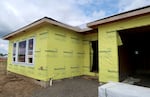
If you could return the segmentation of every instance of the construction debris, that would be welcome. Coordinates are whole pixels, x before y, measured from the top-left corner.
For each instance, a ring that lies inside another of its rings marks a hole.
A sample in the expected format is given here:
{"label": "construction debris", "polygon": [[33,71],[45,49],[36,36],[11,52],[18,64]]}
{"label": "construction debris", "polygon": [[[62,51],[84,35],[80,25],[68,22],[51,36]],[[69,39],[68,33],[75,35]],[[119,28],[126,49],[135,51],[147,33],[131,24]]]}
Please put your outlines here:
{"label": "construction debris", "polygon": [[123,81],[121,82],[125,83],[132,84],[132,85],[136,83],[141,81],[141,79],[130,77],[129,77]]}
{"label": "construction debris", "polygon": [[97,97],[150,97],[150,88],[143,87],[134,85],[130,85],[125,83],[113,82],[111,82],[104,85],[100,86],[99,86],[98,90],[98,94],[99,96]]}

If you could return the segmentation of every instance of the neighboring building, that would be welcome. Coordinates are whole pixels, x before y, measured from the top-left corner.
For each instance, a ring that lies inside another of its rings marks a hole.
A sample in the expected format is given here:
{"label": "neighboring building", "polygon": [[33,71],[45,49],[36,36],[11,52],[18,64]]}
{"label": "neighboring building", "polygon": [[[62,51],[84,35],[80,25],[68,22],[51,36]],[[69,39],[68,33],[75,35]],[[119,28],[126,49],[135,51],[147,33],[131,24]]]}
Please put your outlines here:
{"label": "neighboring building", "polygon": [[0,61],[7,60],[7,58],[5,57],[0,56]]}
{"label": "neighboring building", "polygon": [[[150,54],[148,50],[147,41],[150,34],[146,32],[150,32],[150,6],[149,6],[123,13],[106,18],[86,24],[89,28],[85,29],[81,29],[64,24],[50,18],[45,17],[12,33],[4,37],[4,39],[10,40],[9,44],[8,63],[7,70],[9,71],[39,80],[45,81],[49,81],[51,79],[55,79],[53,80],[67,78],[75,76],[86,75],[96,76],[100,79],[98,80],[104,82],[113,81],[120,81],[124,79],[129,75],[131,75],[133,71],[137,72],[141,72],[145,70],[146,63],[141,67],[139,63],[135,69],[134,62],[128,59],[136,60],[134,56],[138,55],[142,52],[148,56],[144,50],[145,50]],[[148,59],[147,59],[142,56],[139,57],[143,57],[142,60],[146,60],[148,65]],[[134,64],[133,66],[129,66],[129,64]],[[146,45],[142,45],[145,41]]]}

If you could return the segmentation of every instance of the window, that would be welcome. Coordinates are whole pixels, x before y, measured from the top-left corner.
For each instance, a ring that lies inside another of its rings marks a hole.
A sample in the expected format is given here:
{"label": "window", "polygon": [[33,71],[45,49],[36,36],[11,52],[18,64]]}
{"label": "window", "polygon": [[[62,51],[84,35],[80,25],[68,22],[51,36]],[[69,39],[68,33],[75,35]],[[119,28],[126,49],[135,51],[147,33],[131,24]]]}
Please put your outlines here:
{"label": "window", "polygon": [[28,42],[28,52],[27,56],[28,58],[27,59],[28,63],[33,63],[33,46],[34,42],[33,44],[34,40],[33,39],[29,39]]}
{"label": "window", "polygon": [[23,42],[19,42],[18,51],[18,62],[25,62],[26,52],[26,41],[21,41]]}
{"label": "window", "polygon": [[17,42],[13,44],[13,62],[17,63],[18,62],[29,64],[33,64],[34,55],[33,57],[34,53],[34,39],[32,38],[30,39],[28,39],[23,41]]}
{"label": "window", "polygon": [[14,43],[13,46],[13,62],[16,62],[16,43]]}

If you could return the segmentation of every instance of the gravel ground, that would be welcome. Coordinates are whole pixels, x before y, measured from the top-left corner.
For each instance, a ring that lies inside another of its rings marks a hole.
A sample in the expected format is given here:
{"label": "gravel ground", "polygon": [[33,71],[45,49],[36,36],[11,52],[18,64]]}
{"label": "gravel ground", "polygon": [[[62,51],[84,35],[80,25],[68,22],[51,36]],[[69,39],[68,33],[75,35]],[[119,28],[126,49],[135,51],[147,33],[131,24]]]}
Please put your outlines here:
{"label": "gravel ground", "polygon": [[33,95],[30,97],[98,97],[98,88],[99,84],[97,80],[87,79],[86,79],[82,77],[75,77],[77,78],[70,79],[66,79],[58,81],[53,82],[53,85],[52,86],[45,89],[39,89],[33,92]]}

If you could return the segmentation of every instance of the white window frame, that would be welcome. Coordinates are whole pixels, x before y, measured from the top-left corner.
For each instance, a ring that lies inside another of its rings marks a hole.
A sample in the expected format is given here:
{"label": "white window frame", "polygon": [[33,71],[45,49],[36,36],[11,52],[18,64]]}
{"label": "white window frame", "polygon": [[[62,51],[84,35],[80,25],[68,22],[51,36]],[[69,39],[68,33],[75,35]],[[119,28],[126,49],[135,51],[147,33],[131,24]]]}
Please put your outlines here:
{"label": "white window frame", "polygon": [[[26,53],[26,63],[29,64],[33,64],[34,62],[34,57],[35,45],[35,38],[29,38],[28,40],[27,38],[27,42]],[[30,40],[33,39],[33,45],[32,58],[32,63],[29,63],[28,60],[29,56],[28,58],[28,53],[29,49],[28,51],[29,44],[29,40]]]}
{"label": "white window frame", "polygon": [[[14,57],[13,53],[12,54],[12,62],[13,64],[17,64],[29,66],[33,66],[34,64],[34,59],[35,45],[35,38],[33,37],[31,38],[30,38],[16,42],[15,41],[13,44],[13,48],[12,52],[13,52],[14,49],[14,44],[16,43],[16,52],[14,53],[16,53]],[[26,46],[25,50],[26,48],[25,57],[25,62],[18,62],[18,54],[19,42],[23,42],[21,41],[26,41]],[[32,39],[33,39],[33,46],[32,59],[32,63],[29,63],[28,60],[28,52],[29,40]],[[15,57],[15,62],[13,59]]]}
{"label": "white window frame", "polygon": [[19,62],[18,59],[18,53],[19,47],[19,43],[25,41],[26,42],[26,46],[25,50],[27,47],[27,40],[23,40],[18,42],[17,53],[17,63],[21,63],[22,64],[26,63],[26,54],[27,50],[25,53],[25,62]]}
{"label": "white window frame", "polygon": [[[16,42],[13,43],[12,56],[12,61],[13,63],[17,62],[17,57],[18,59],[17,54],[18,56],[17,50],[18,52],[18,43]],[[14,55],[14,44],[16,44],[15,56]],[[14,57],[15,57],[15,61],[14,62]]]}

